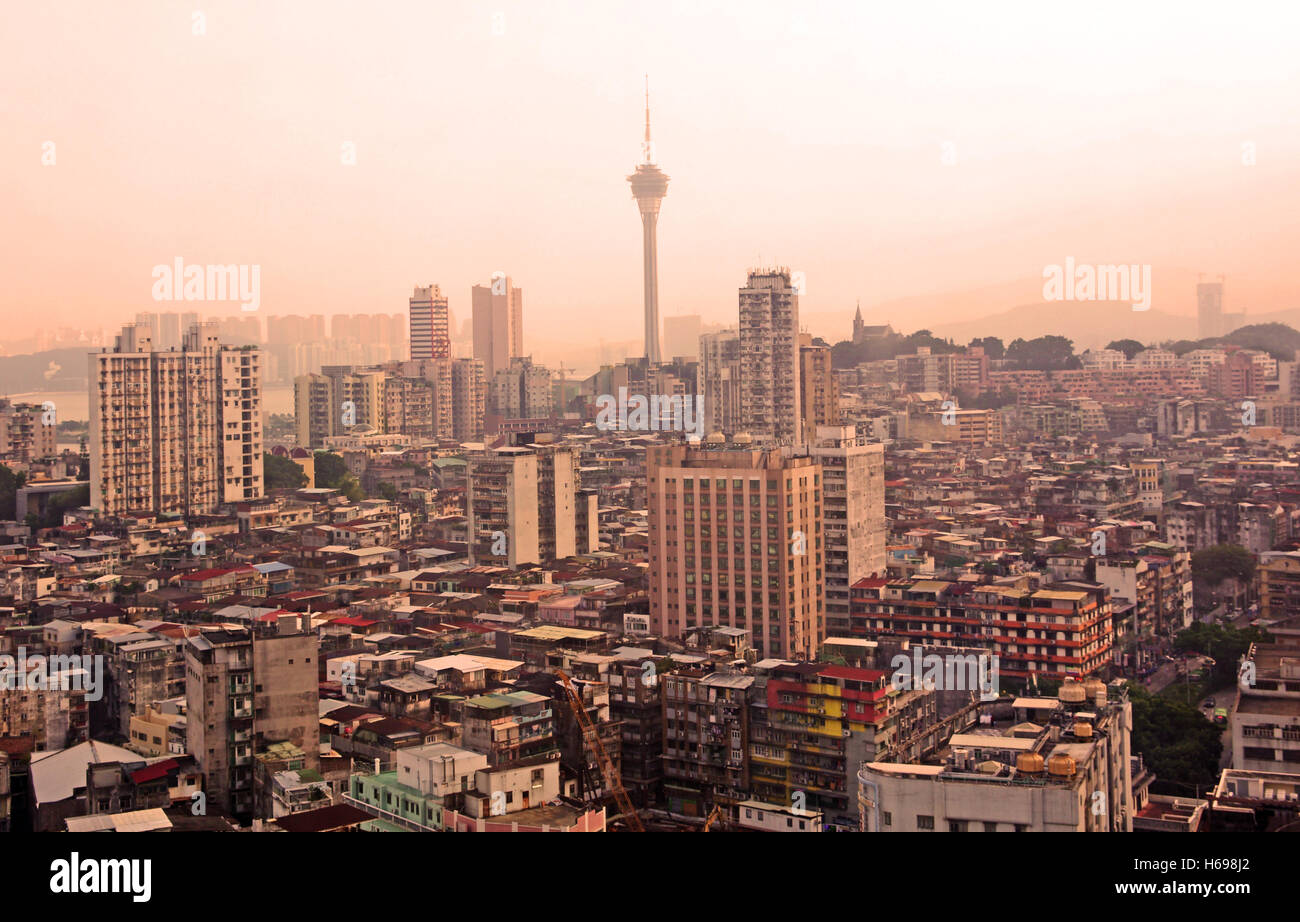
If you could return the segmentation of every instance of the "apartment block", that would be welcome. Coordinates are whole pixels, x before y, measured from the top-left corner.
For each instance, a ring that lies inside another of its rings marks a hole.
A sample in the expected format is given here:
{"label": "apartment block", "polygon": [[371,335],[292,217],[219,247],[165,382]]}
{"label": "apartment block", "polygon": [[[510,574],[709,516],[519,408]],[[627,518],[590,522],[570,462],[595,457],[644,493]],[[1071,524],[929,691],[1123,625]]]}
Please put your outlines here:
{"label": "apartment block", "polygon": [[542,366],[535,365],[527,358],[511,359],[507,367],[499,367],[493,376],[492,411],[500,416],[510,419],[539,419],[552,417],[554,408],[550,371]]}
{"label": "apartment block", "polygon": [[319,374],[302,375],[295,379],[295,410],[298,446],[308,448],[323,448],[326,439],[362,428],[381,433],[386,432],[387,385],[385,372],[377,369],[358,369],[352,366],[324,366]]}
{"label": "apartment block", "polygon": [[541,445],[488,449],[474,443],[468,455],[467,496],[469,544],[472,562],[506,561],[511,568],[523,563],[540,563],[572,556],[578,552],[578,523],[580,508],[588,532],[591,527],[591,499],[578,500],[577,454],[572,449]]}
{"label": "apartment block", "polygon": [[465,748],[484,754],[490,767],[507,766],[540,757],[558,761],[560,756],[552,698],[528,691],[505,691],[471,697],[461,704],[462,744]]}
{"label": "apartment block", "polygon": [[710,671],[703,669],[682,669],[661,677],[664,735],[663,788],[670,812],[705,817],[716,804],[730,808],[749,797],[749,703],[755,676]]}
{"label": "apartment block", "polygon": [[1252,645],[1244,659],[1235,708],[1230,719],[1233,768],[1239,770],[1291,774],[1300,782],[1300,644],[1293,635],[1278,643]]}
{"label": "apartment block", "polygon": [[57,407],[12,402],[6,398],[0,398],[0,457],[27,463],[40,459],[54,457],[57,452]]}
{"label": "apartment block", "polygon": [[981,647],[999,656],[1001,675],[1025,679],[1033,676],[1053,680],[1091,675],[1105,668],[1111,662],[1113,639],[1111,603],[1105,586],[1079,582],[1060,583],[1052,588],[1032,589],[1024,579],[1008,579],[991,584],[921,578],[893,579],[865,579],[852,587],[851,635],[870,639],[884,633],[923,643]]}
{"label": "apartment block", "polygon": [[145,326],[125,326],[112,351],[90,354],[88,364],[90,422],[89,433],[91,505],[107,517],[143,512],[195,515],[214,512],[221,504],[261,498],[263,491],[263,409],[261,403],[261,353],[251,348],[232,349],[219,344],[213,324],[194,324],[179,351],[156,351]]}
{"label": "apartment block", "polygon": [[459,441],[475,441],[482,438],[487,395],[487,382],[484,363],[478,359],[456,359],[452,364],[452,393],[453,397],[452,418],[452,436]]}
{"label": "apartment block", "polygon": [[824,345],[814,345],[810,334],[800,334],[799,362],[801,413],[803,421],[803,432],[805,439],[820,426],[838,426],[840,422],[839,413],[839,389],[837,379],[832,368],[831,348]]}
{"label": "apartment block", "polygon": [[186,640],[187,747],[204,773],[208,807],[248,819],[254,811],[254,757],[280,743],[290,743],[302,751],[305,769],[319,770],[318,639],[306,616],[282,614],[275,622],[252,628],[205,628]]}
{"label": "apartment block", "polygon": [[773,663],[763,671],[750,702],[749,739],[751,794],[755,799],[787,807],[799,806],[808,811],[822,814],[826,822],[849,830],[858,826],[858,768],[888,752],[897,739],[906,738],[921,721],[924,707],[934,708],[930,692],[893,689],[888,671],[815,663]]}
{"label": "apartment block", "polygon": [[799,349],[799,297],[788,268],[749,271],[746,287],[739,290],[739,326],[741,361],[741,429],[756,439],[797,444],[801,437],[802,406]]}
{"label": "apartment block", "polygon": [[720,432],[730,436],[740,431],[742,404],[741,374],[742,370],[740,331],[732,329],[716,333],[705,334],[700,337],[697,389],[705,397],[705,433]]}
{"label": "apartment block", "polygon": [[823,474],[823,506],[822,527],[825,558],[825,601],[827,634],[845,634],[849,632],[851,585],[861,578],[885,574],[887,526],[885,517],[884,452],[882,443],[869,443],[856,436],[854,426],[837,426],[810,428],[806,454],[821,467]]}
{"label": "apartment block", "polygon": [[1132,706],[1124,695],[1093,679],[1087,683],[1065,682],[1059,698],[1015,698],[1009,716],[1001,718],[989,708],[990,721],[969,732],[952,734],[942,764],[868,762],[858,771],[861,832],[1132,832],[1135,812],[1130,737],[1133,723]]}

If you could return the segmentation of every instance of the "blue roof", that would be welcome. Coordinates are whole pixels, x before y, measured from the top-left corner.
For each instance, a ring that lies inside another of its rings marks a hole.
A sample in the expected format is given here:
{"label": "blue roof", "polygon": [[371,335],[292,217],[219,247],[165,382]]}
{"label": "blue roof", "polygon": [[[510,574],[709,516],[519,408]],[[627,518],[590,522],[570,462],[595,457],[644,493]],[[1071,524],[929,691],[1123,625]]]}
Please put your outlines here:
{"label": "blue roof", "polygon": [[294,567],[279,561],[267,563],[257,564],[253,565],[254,569],[263,574],[278,573],[292,571]]}

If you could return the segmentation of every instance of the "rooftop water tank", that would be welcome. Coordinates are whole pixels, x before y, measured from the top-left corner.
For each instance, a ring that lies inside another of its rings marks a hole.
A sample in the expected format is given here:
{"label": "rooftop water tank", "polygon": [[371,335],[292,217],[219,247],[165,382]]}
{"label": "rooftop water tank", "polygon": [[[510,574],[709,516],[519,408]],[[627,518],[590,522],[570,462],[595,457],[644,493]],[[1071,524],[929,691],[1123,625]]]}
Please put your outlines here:
{"label": "rooftop water tank", "polygon": [[1051,756],[1047,764],[1049,774],[1056,777],[1068,777],[1073,776],[1076,772],[1076,764],[1073,758],[1063,753],[1058,753]]}
{"label": "rooftop water tank", "polygon": [[1061,686],[1058,695],[1059,700],[1065,703],[1074,704],[1081,704],[1086,700],[1087,692],[1083,684],[1068,678]]}
{"label": "rooftop water tank", "polygon": [[1039,753],[1023,753],[1017,756],[1016,767],[1018,772],[1024,774],[1041,774],[1044,770],[1044,759]]}

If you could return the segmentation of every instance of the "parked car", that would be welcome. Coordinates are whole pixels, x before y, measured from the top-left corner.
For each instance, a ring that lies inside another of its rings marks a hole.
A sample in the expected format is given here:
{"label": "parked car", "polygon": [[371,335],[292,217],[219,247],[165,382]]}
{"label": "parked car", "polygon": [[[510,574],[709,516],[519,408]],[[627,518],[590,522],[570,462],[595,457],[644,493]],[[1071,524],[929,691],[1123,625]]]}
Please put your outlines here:
{"label": "parked car", "polygon": [[1202,707],[1207,709],[1215,707],[1215,697],[1209,697],[1203,702]]}

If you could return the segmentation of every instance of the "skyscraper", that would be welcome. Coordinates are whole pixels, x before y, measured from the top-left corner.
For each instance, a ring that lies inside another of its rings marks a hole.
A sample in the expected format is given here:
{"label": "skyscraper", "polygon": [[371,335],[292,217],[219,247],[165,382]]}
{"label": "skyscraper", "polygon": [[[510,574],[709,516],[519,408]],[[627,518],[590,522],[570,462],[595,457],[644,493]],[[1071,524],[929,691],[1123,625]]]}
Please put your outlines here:
{"label": "skyscraper", "polygon": [[448,302],[437,284],[424,287],[416,287],[409,303],[410,327],[410,356],[411,360],[430,359],[450,359],[451,353]]}
{"label": "skyscraper", "polygon": [[1224,335],[1222,302],[1223,294],[1223,282],[1221,280],[1214,282],[1202,282],[1197,284],[1198,318],[1198,335],[1201,339]]}
{"label": "skyscraper", "polygon": [[656,228],[661,202],[666,194],[669,178],[656,165],[650,130],[650,119],[647,77],[645,135],[643,145],[643,161],[636,168],[635,173],[627,177],[641,214],[643,229],[643,270],[645,325],[645,358],[652,364],[662,362],[660,339],[657,276],[657,247]]}
{"label": "skyscraper", "polygon": [[758,439],[794,444],[801,439],[801,390],[799,352],[799,297],[788,269],[750,270],[746,286],[739,291],[739,325],[741,358],[741,429]]}
{"label": "skyscraper", "polygon": [[249,347],[233,348],[219,344],[213,323],[201,323],[190,328],[179,351],[156,351],[147,323],[125,326],[113,349],[88,356],[90,483],[92,505],[108,518],[136,512],[199,514],[213,512],[220,504],[261,498],[263,491],[261,352]]}
{"label": "skyscraper", "polygon": [[512,360],[523,356],[522,327],[522,289],[513,286],[511,277],[502,274],[495,274],[489,286],[474,286],[472,290],[472,312],[474,351],[473,357],[483,362],[486,379],[491,382],[498,370],[509,366]]}

